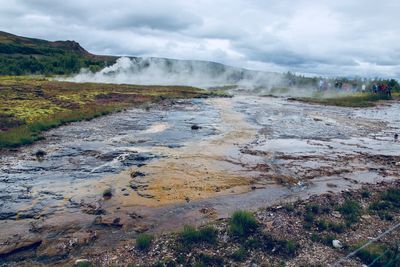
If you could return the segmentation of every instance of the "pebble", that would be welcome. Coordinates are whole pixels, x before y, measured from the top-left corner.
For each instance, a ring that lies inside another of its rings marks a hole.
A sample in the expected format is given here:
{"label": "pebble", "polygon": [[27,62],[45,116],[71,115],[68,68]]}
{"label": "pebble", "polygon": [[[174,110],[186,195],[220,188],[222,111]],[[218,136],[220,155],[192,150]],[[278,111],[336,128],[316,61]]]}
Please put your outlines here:
{"label": "pebble", "polygon": [[342,248],[342,245],[340,241],[338,240],[332,240],[332,243],[333,247],[338,249]]}

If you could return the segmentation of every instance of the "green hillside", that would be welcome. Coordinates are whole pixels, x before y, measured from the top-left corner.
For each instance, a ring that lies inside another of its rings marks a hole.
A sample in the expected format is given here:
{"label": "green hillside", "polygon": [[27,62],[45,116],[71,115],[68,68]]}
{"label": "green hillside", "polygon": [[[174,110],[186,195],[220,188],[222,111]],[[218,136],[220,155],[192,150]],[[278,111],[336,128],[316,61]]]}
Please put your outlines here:
{"label": "green hillside", "polygon": [[115,62],[116,57],[94,55],[88,52],[76,42],[72,41],[59,41],[53,42],[37,39],[22,37],[0,31],[0,75],[16,75],[39,74],[51,75],[52,74],[69,74],[78,72],[82,68],[87,68],[96,71]]}

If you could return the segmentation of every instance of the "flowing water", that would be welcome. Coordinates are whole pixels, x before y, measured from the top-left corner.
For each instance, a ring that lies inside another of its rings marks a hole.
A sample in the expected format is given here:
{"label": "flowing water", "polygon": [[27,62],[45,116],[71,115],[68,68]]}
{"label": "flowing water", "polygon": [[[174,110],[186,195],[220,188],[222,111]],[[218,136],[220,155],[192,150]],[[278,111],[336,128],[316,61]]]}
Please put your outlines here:
{"label": "flowing water", "polygon": [[[0,163],[0,244],[37,236],[51,244],[70,230],[76,232],[93,228],[99,232],[95,247],[106,246],[110,240],[126,239],[143,230],[158,231],[177,228],[187,223],[200,224],[208,220],[226,216],[236,209],[253,209],[289,200],[332,191],[339,191],[357,187],[362,183],[374,183],[384,180],[399,178],[400,158],[400,142],[395,142],[393,135],[400,130],[400,104],[393,103],[373,108],[357,109],[312,105],[289,101],[283,98],[248,96],[236,96],[232,98],[184,100],[152,107],[148,110],[132,109],[86,122],[74,123],[46,132],[46,140],[31,146],[1,154]],[[104,199],[103,191],[109,188],[114,196]],[[39,149],[46,153],[42,158],[35,155]]]}

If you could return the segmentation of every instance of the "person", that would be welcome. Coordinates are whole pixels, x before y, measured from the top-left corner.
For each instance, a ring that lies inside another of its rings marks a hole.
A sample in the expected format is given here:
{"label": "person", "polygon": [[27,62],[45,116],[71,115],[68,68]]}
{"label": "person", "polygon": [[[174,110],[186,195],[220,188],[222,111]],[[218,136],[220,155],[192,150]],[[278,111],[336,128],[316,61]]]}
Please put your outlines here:
{"label": "person", "polygon": [[323,86],[323,82],[324,83],[322,79],[319,81],[319,90],[322,90]]}
{"label": "person", "polygon": [[376,83],[375,82],[372,86],[373,93],[376,94],[378,93],[378,87]]}

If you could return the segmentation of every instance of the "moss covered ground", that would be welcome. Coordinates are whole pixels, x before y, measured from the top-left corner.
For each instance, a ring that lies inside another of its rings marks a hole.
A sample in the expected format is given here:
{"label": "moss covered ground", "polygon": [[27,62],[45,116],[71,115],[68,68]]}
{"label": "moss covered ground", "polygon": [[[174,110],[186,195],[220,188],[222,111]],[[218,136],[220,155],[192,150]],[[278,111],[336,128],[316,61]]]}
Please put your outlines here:
{"label": "moss covered ground", "polygon": [[28,144],[43,138],[41,132],[69,122],[87,120],[121,110],[128,107],[141,105],[152,102],[157,102],[165,99],[178,98],[208,97],[213,94],[198,88],[183,86],[153,86],[125,85],[90,83],[76,83],[55,81],[39,76],[0,76],[0,148],[11,147]]}

